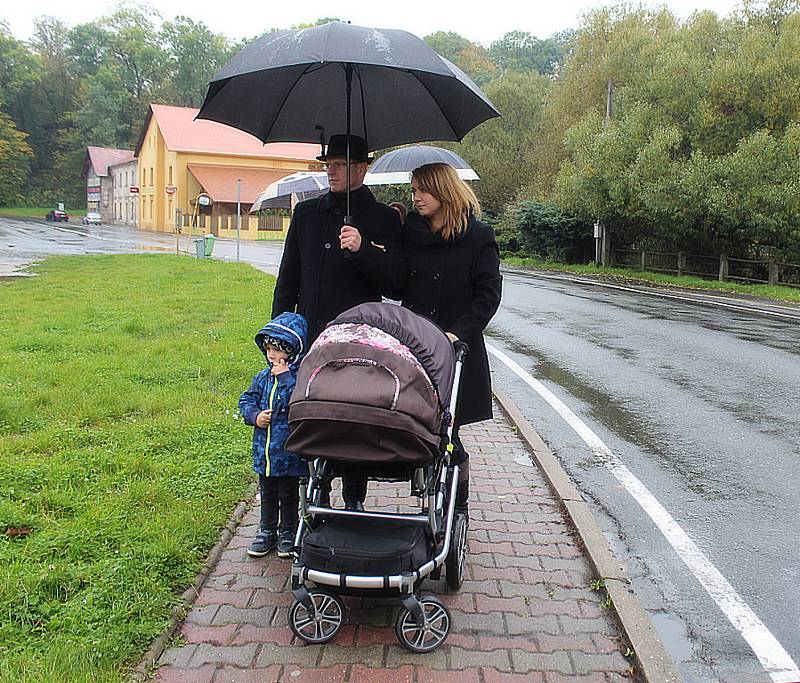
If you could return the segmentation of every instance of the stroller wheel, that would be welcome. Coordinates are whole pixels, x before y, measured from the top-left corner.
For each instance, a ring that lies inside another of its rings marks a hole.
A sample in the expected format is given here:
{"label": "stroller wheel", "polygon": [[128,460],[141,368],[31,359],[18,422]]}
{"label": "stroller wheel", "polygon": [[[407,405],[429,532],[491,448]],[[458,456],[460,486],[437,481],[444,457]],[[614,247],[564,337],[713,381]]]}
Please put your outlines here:
{"label": "stroller wheel", "polygon": [[444,604],[437,598],[433,596],[426,596],[419,598],[419,605],[425,615],[426,621],[425,625],[420,624],[412,612],[404,606],[400,610],[396,620],[395,627],[396,636],[401,644],[410,651],[416,653],[425,653],[433,651],[445,641],[449,633],[450,627],[450,613]]}
{"label": "stroller wheel", "polygon": [[446,584],[450,589],[457,590],[461,588],[464,578],[464,572],[466,556],[466,537],[468,525],[464,514],[457,514],[454,520],[450,548],[445,562],[446,570]]}
{"label": "stroller wheel", "polygon": [[336,595],[320,589],[312,589],[307,592],[313,603],[315,610],[312,614],[302,602],[294,601],[289,611],[288,618],[290,628],[295,635],[305,642],[313,644],[325,643],[334,637],[340,629],[344,620],[344,606],[342,602]]}

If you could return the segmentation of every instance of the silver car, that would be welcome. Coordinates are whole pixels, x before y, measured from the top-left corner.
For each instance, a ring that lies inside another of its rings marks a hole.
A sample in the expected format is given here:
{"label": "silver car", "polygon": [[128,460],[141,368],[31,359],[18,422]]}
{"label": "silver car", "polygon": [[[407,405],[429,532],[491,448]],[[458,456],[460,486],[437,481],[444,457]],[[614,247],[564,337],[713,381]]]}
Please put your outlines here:
{"label": "silver car", "polygon": [[82,219],[82,223],[85,225],[102,225],[101,217],[100,213],[94,212],[88,212]]}

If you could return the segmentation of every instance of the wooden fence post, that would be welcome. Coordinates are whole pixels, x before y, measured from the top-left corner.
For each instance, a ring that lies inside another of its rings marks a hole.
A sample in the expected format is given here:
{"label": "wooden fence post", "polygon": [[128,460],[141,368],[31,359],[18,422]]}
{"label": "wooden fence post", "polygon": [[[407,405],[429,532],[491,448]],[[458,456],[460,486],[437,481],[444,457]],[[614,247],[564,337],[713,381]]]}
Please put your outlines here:
{"label": "wooden fence post", "polygon": [[724,254],[720,255],[719,277],[719,281],[726,281],[728,278],[729,268],[729,264],[727,255]]}
{"label": "wooden fence post", "polygon": [[640,270],[645,272],[646,268],[646,251],[642,249],[640,257]]}
{"label": "wooden fence post", "polygon": [[677,252],[677,262],[678,276],[681,276],[686,269],[686,254],[682,251]]}
{"label": "wooden fence post", "polygon": [[775,285],[779,283],[780,279],[780,274],[778,265],[773,259],[769,259],[768,264],[768,283],[771,285]]}

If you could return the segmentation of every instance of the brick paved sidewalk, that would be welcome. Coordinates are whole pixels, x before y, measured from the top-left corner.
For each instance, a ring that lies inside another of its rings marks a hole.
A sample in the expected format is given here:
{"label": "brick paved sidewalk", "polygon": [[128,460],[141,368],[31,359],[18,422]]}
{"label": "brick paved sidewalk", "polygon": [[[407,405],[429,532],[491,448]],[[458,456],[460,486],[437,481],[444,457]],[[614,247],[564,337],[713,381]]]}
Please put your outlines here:
{"label": "brick paved sidewalk", "polygon": [[[289,585],[290,562],[272,555],[256,560],[245,553],[258,525],[258,508],[248,511],[181,628],[181,644],[163,652],[155,678],[162,683],[305,683],[374,683],[385,682],[420,683],[604,682],[625,680],[629,666],[612,617],[601,605],[603,596],[591,590],[591,571],[549,488],[499,409],[498,418],[462,429],[462,439],[471,456],[471,486],[466,579],[460,592],[448,594],[443,580],[424,583],[423,590],[440,596],[452,612],[452,629],[448,639],[436,652],[417,656],[401,647],[394,636],[393,619],[399,600],[344,598],[348,608],[347,622],[332,641],[319,647],[295,641],[287,624],[287,610],[292,600]],[[367,507],[397,510],[408,495],[408,484],[371,484]]]}

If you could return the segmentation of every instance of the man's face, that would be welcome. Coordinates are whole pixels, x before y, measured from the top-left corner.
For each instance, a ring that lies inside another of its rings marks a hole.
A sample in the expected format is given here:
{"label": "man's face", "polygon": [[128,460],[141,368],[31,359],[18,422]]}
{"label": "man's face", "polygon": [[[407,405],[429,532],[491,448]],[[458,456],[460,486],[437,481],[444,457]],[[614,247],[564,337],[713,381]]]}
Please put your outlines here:
{"label": "man's face", "polygon": [[[326,170],[331,192],[345,192],[347,188],[347,166],[345,157],[328,157],[325,163]],[[351,161],[350,172],[350,190],[355,190],[361,187],[369,165],[365,162]]]}

